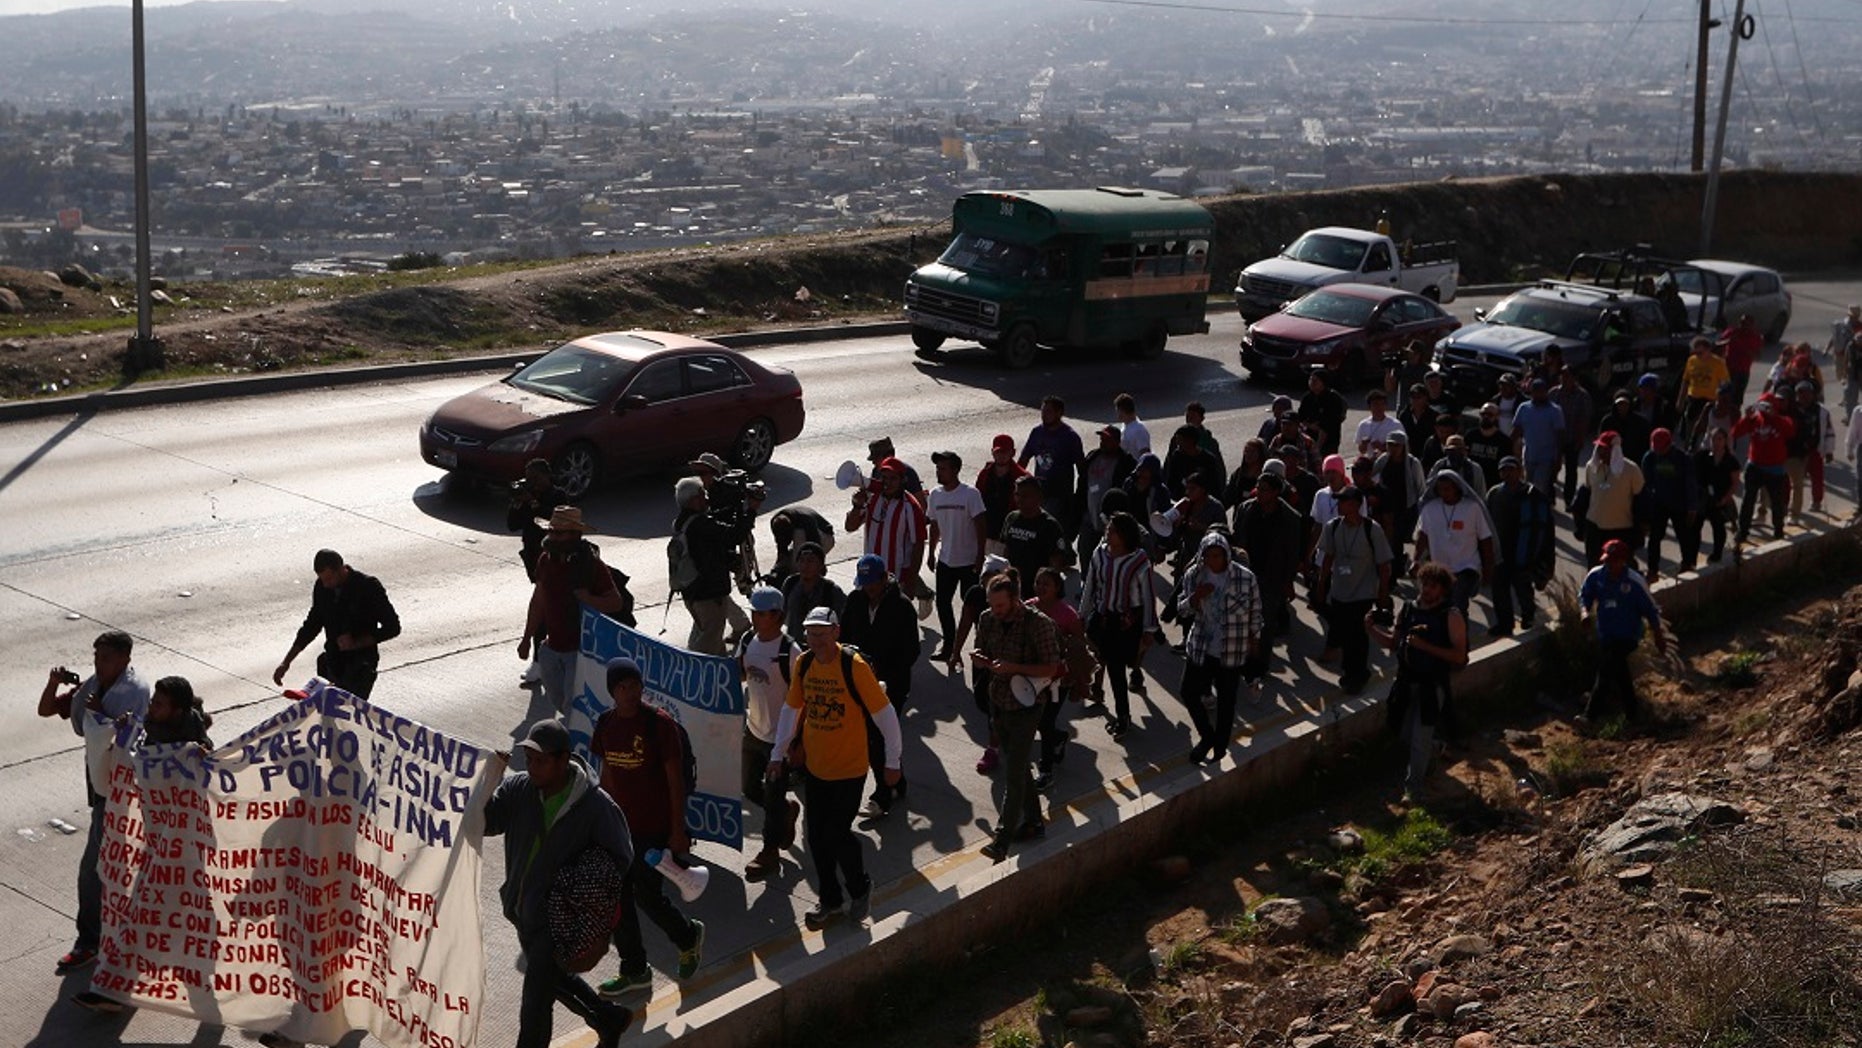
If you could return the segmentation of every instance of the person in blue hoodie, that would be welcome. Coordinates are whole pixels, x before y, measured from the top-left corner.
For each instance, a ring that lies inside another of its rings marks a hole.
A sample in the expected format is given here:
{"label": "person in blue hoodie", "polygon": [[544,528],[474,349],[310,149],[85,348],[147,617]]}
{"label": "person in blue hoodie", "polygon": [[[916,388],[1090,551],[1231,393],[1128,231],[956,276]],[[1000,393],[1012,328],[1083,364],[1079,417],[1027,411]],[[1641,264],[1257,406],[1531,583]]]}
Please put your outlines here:
{"label": "person in blue hoodie", "polygon": [[484,836],[504,836],[506,876],[498,892],[504,913],[517,930],[525,967],[515,1048],[547,1048],[551,1041],[554,1003],[560,1002],[597,1032],[599,1048],[614,1048],[633,1019],[630,1008],[604,1001],[587,982],[558,963],[547,915],[547,903],[559,870],[587,849],[597,848],[607,852],[618,869],[630,868],[634,851],[624,815],[571,752],[570,734],[560,720],[550,719],[534,723],[521,744],[526,751],[527,771],[507,774],[486,803]]}

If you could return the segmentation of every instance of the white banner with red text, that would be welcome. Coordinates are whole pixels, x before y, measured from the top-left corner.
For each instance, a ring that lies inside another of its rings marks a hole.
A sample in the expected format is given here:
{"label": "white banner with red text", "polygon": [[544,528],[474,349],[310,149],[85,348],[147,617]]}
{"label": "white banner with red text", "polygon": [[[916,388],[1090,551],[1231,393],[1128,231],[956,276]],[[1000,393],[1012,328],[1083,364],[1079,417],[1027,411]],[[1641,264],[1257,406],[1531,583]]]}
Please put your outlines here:
{"label": "white banner with red text", "polygon": [[316,680],[304,698],[216,751],[190,745],[132,746],[136,726],[121,728],[98,787],[108,801],[100,868],[104,883],[105,935],[91,989],[127,1004],[320,1044],[333,1044],[353,1030],[366,1030],[395,1048],[462,1048],[475,1043],[484,994],[485,968],[479,900],[483,806],[502,769],[492,752],[435,731]]}

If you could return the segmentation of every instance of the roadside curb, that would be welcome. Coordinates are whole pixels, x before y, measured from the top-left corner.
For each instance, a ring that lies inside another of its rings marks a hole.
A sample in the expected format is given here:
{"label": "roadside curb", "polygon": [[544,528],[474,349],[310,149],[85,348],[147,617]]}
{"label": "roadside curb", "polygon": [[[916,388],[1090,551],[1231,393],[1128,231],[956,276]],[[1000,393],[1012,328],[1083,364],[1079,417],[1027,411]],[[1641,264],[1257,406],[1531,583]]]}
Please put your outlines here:
{"label": "roadside curb", "polygon": [[[433,376],[499,371],[533,360],[546,350],[538,348],[498,354],[400,363],[199,380],[0,403],[0,424],[65,415],[89,415],[108,410],[188,403]],[[908,334],[910,325],[900,321],[783,329],[774,329],[706,336],[709,340],[733,349],[746,349],[781,343],[807,343]]]}

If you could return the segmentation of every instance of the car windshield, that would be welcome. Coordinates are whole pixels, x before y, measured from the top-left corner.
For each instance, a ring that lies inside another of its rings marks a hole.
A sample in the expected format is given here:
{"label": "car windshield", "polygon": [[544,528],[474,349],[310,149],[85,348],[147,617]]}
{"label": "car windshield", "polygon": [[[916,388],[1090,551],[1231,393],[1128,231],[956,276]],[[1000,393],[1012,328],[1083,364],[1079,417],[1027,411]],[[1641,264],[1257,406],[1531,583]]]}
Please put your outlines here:
{"label": "car windshield", "polygon": [[1377,304],[1366,299],[1323,290],[1319,290],[1302,297],[1287,308],[1286,315],[1320,321],[1344,327],[1361,328],[1368,324]]}
{"label": "car windshield", "polygon": [[635,364],[610,355],[570,344],[556,348],[510,376],[506,381],[519,389],[579,404],[597,404],[619,387],[634,370]]}
{"label": "car windshield", "polygon": [[966,232],[959,234],[940,257],[941,263],[974,275],[1018,278],[1027,276],[1034,270],[1039,258],[1037,250],[1030,246]]}
{"label": "car windshield", "polygon": [[1582,307],[1525,297],[1517,297],[1504,300],[1484,318],[1488,323],[1531,329],[1567,339],[1587,341],[1599,319],[1597,312]]}
{"label": "car windshield", "polygon": [[1294,260],[1342,270],[1357,271],[1366,250],[1366,244],[1333,235],[1308,234],[1303,236],[1283,253],[1284,257]]}

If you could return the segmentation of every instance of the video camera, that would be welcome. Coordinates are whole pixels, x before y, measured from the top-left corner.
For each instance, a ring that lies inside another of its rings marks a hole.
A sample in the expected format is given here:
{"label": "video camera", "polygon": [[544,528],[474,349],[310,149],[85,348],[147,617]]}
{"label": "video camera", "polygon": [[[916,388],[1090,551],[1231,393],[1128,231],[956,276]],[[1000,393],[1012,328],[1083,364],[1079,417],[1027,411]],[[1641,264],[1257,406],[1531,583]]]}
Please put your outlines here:
{"label": "video camera", "polygon": [[747,536],[753,524],[756,508],[767,496],[767,485],[762,480],[750,477],[744,470],[731,469],[716,477],[709,492],[709,514],[714,520],[730,529],[734,535]]}

